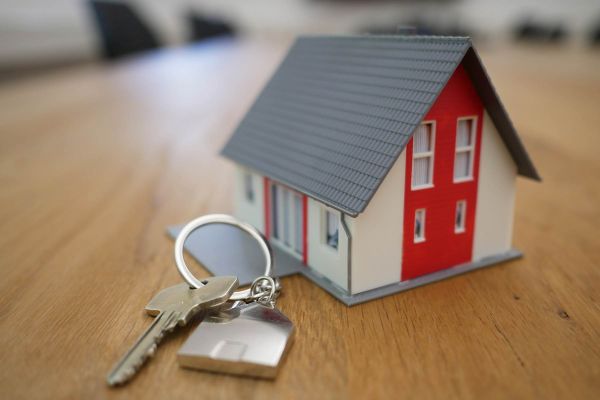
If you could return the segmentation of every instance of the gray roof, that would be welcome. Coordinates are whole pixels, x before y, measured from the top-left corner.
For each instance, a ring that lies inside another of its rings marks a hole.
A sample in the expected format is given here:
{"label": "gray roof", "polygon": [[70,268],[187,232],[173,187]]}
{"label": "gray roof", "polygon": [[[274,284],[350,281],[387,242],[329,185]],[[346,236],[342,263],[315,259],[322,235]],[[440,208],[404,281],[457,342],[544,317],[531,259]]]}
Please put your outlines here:
{"label": "gray roof", "polygon": [[539,177],[496,94],[469,38],[456,37],[390,36],[348,36],[344,37],[303,37],[298,39],[222,151],[223,155],[343,212],[355,216],[364,210],[395,161],[461,61],[472,78],[486,108],[514,159],[520,174],[535,179]]}

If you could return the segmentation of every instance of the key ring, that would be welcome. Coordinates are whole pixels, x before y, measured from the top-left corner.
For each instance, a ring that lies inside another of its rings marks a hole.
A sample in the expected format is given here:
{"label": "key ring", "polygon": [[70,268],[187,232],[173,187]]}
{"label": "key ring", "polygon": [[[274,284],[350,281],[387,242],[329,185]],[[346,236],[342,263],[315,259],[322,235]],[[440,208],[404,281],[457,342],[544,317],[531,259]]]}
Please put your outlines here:
{"label": "key ring", "polygon": [[[263,235],[251,225],[240,221],[231,216],[223,214],[210,214],[195,219],[186,224],[180,232],[177,237],[174,248],[174,256],[176,265],[179,272],[183,279],[193,288],[199,288],[205,285],[200,281],[190,271],[185,262],[183,253],[185,241],[190,234],[201,227],[212,224],[224,224],[236,227],[247,233],[257,241],[266,259],[266,265],[263,277],[271,277],[273,269],[273,253],[270,245]],[[256,295],[250,288],[234,292],[229,300],[240,300],[244,301],[253,299]]]}

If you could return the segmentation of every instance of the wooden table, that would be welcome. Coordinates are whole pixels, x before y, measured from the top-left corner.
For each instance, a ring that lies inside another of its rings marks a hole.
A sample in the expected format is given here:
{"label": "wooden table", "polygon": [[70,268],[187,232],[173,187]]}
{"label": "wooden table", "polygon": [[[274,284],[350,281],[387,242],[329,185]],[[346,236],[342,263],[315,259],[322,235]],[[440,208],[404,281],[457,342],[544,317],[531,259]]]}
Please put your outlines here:
{"label": "wooden table", "polygon": [[287,42],[215,42],[194,48],[171,50],[111,65],[86,66],[0,87],[0,213],[2,221],[0,239],[0,397],[5,398],[253,398],[257,399],[320,398],[600,398],[600,155],[600,54],[574,50],[519,48],[482,49],[484,61],[545,182],[519,181],[514,245],[525,252],[525,258],[349,308],[300,276],[283,279],[285,293],[278,305],[297,325],[297,338],[277,380],[272,382],[179,369],[174,354],[193,328],[184,328],[163,343],[156,356],[130,385],[116,390],[105,386],[105,373],[150,322],[142,308],[158,289],[181,282],[172,261],[172,242],[164,235],[165,226],[211,212],[229,212],[234,168],[217,153],[283,55]]}

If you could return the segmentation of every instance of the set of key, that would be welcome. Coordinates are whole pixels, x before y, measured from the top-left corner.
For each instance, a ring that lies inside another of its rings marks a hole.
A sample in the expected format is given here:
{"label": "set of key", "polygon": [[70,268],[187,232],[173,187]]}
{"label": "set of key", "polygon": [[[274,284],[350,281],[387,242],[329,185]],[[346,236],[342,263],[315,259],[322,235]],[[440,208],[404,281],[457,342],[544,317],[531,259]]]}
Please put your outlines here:
{"label": "set of key", "polygon": [[[228,302],[234,291],[238,286],[238,278],[230,276],[208,278],[202,282],[205,286],[195,289],[184,283],[167,288],[159,292],[148,304],[145,309],[148,314],[155,317],[152,323],[114,367],[107,377],[108,384],[112,386],[121,385],[130,380],[143,365],[147,359],[153,356],[162,338],[178,326],[184,326],[196,315],[203,314],[205,319],[182,347],[178,355],[179,365],[203,370],[266,378],[275,378],[279,364],[289,347],[293,333],[293,324],[274,306],[278,288],[274,280],[262,277],[255,281],[249,303],[241,301]],[[265,286],[264,280],[272,282]]]}
{"label": "set of key", "polygon": [[[279,365],[291,343],[294,330],[292,322],[274,306],[280,290],[279,282],[272,277],[273,254],[268,242],[255,228],[228,215],[216,214],[197,218],[183,227],[175,243],[175,264],[185,282],[165,289],[155,295],[145,309],[148,314],[155,317],[152,323],[134,344],[116,364],[107,377],[108,384],[114,386],[123,384],[132,378],[154,353],[164,336],[179,326],[184,326],[197,315],[204,318],[197,329],[184,344],[178,355],[180,366],[204,370],[266,378],[275,378]],[[183,256],[184,243],[189,234],[202,226],[219,223],[226,224],[239,228],[255,239],[265,256],[266,265],[264,275],[256,279],[248,289],[236,291],[238,284],[238,277],[222,276],[198,280],[188,269]]]}

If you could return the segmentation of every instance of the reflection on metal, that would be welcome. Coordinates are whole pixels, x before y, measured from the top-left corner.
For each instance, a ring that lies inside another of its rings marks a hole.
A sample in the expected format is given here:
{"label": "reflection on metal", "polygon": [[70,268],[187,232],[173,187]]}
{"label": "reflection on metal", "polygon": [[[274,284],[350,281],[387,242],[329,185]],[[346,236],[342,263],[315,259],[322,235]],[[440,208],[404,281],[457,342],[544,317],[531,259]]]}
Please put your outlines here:
{"label": "reflection on metal", "polygon": [[276,308],[272,308],[256,302],[248,304],[237,305],[226,311],[207,317],[186,341],[178,353],[178,361],[181,366],[197,369],[263,378],[274,378],[278,371],[278,367],[290,346],[293,339],[294,329],[292,322]]}

